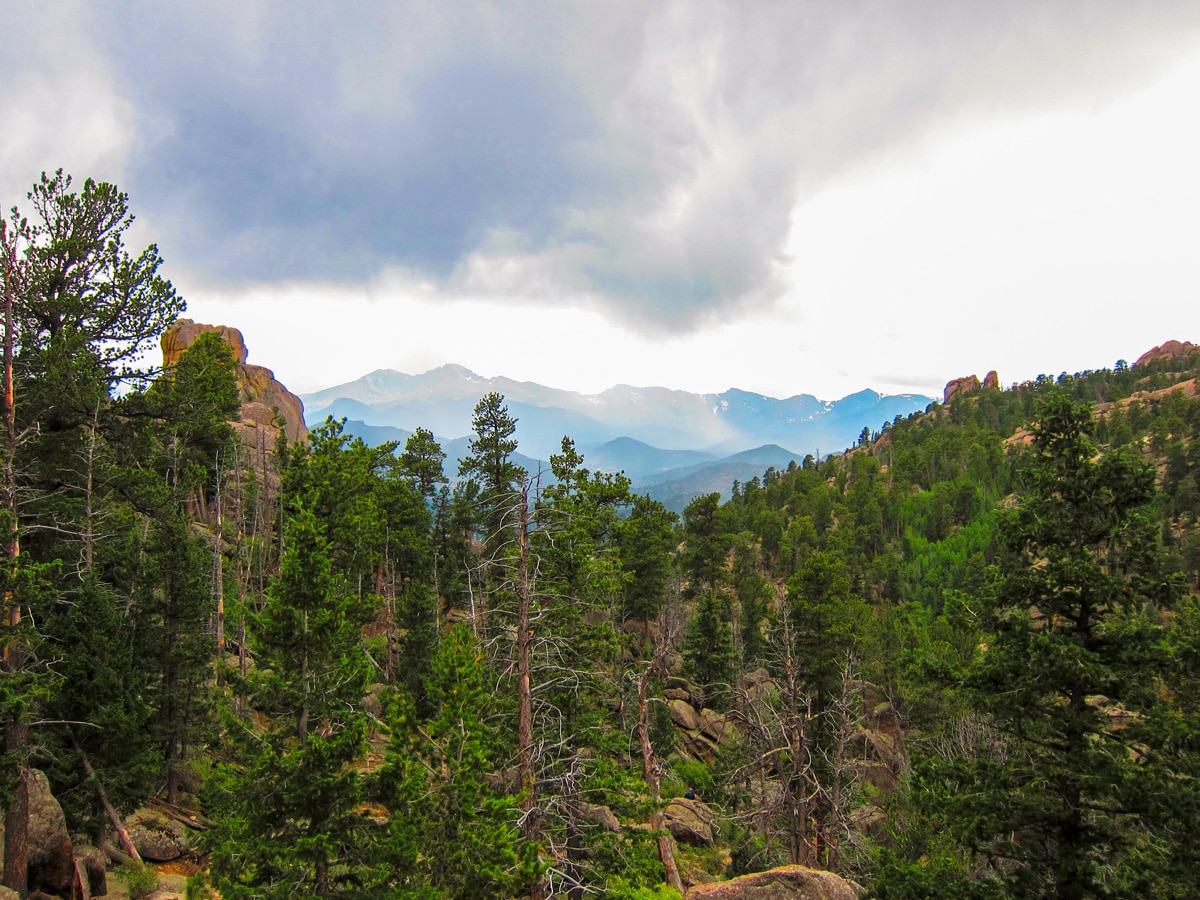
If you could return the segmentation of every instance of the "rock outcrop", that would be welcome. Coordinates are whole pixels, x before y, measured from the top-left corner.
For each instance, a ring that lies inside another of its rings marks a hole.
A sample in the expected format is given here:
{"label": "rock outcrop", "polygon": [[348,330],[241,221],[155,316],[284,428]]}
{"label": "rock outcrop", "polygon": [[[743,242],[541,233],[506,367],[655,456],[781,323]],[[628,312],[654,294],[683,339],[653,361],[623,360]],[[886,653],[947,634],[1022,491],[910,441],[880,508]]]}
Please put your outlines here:
{"label": "rock outcrop", "polygon": [[620,822],[610,808],[602,805],[586,803],[580,803],[580,816],[583,821],[600,828],[611,833],[618,833],[622,830]]}
{"label": "rock outcrop", "polygon": [[856,686],[863,702],[865,716],[862,725],[849,738],[855,757],[853,767],[859,781],[871,785],[885,796],[895,793],[909,765],[903,722],[898,712],[877,687],[869,682],[861,682]]}
{"label": "rock outcrop", "polygon": [[672,720],[681,738],[684,751],[694,759],[708,763],[714,759],[717,746],[726,735],[732,735],[736,728],[729,716],[703,706],[703,698],[684,678],[670,677],[664,690],[664,698]]}
{"label": "rock outcrop", "polygon": [[178,859],[188,851],[187,835],[183,825],[176,821],[146,809],[142,809],[135,812],[125,820],[124,824],[137,851],[144,860],[152,862],[168,862]]}
{"label": "rock outcrop", "polygon": [[242,402],[240,421],[233,424],[247,446],[257,450],[265,448],[269,453],[281,428],[290,443],[307,439],[302,400],[274,378],[272,371],[262,366],[247,364],[247,349],[241,332],[235,328],[197,323],[189,319],[179,319],[161,337],[164,369],[171,367],[201,334],[216,333],[232,349]]}
{"label": "rock outcrop", "polygon": [[1137,359],[1134,366],[1142,366],[1152,362],[1167,361],[1179,358],[1187,358],[1200,352],[1200,346],[1189,342],[1181,342],[1174,340],[1170,340],[1159,346],[1152,348]]}
{"label": "rock outcrop", "polygon": [[663,811],[664,823],[667,829],[677,841],[698,846],[711,846],[713,842],[715,814],[702,800],[679,797],[669,801]]}
{"label": "rock outcrop", "polygon": [[[41,890],[51,894],[69,895],[75,875],[75,863],[72,843],[66,827],[65,816],[59,803],[52,795],[47,777],[39,770],[31,770],[29,782],[29,821],[27,837],[28,884],[31,891]],[[4,831],[0,822],[0,847],[3,847]],[[4,872],[0,858],[0,876]]]}
{"label": "rock outcrop", "polygon": [[[81,868],[83,877],[86,881],[89,893],[93,897],[102,897],[108,893],[107,886],[107,866],[108,858],[105,852],[96,847],[86,844],[75,846],[75,854],[77,862],[77,870]],[[82,881],[76,884],[77,893],[82,893]]]}
{"label": "rock outcrop", "polygon": [[951,380],[945,385],[943,403],[947,405],[954,396],[976,392],[981,389],[1000,389],[999,375],[996,370],[991,370],[986,375],[982,383],[976,375],[971,375]]}
{"label": "rock outcrop", "polygon": [[695,886],[687,891],[686,900],[857,900],[861,892],[857,886],[833,873],[792,865],[732,879],[728,881]]}
{"label": "rock outcrop", "polygon": [[976,375],[972,375],[954,379],[947,383],[944,390],[944,396],[943,403],[948,404],[953,397],[963,394],[970,393],[977,391],[981,388],[981,383]]}

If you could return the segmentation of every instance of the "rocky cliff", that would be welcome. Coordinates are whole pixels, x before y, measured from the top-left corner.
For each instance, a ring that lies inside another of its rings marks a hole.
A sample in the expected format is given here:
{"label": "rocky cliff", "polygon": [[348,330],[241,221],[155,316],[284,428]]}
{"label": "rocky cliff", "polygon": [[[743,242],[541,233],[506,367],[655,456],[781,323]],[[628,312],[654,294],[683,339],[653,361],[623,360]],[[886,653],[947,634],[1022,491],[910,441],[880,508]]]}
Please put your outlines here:
{"label": "rocky cliff", "polygon": [[1169,360],[1180,358],[1187,358],[1200,352],[1200,346],[1189,342],[1182,342],[1174,340],[1170,340],[1159,346],[1152,348],[1137,359],[1135,366],[1142,366],[1151,362]]}
{"label": "rocky cliff", "polygon": [[954,379],[947,383],[944,390],[943,404],[948,404],[953,397],[962,394],[972,393],[981,389],[999,389],[999,379],[997,371],[993,370],[988,372],[982,384],[976,375],[972,375]]}
{"label": "rocky cliff", "polygon": [[240,420],[233,425],[248,447],[271,450],[281,430],[285,433],[289,442],[305,441],[308,433],[304,420],[303,404],[300,398],[275,379],[273,372],[263,366],[247,364],[247,350],[243,336],[238,329],[223,325],[216,326],[197,323],[189,319],[180,319],[163,334],[161,341],[164,369],[172,366],[200,335],[211,332],[218,334],[230,347],[233,353],[242,401]]}

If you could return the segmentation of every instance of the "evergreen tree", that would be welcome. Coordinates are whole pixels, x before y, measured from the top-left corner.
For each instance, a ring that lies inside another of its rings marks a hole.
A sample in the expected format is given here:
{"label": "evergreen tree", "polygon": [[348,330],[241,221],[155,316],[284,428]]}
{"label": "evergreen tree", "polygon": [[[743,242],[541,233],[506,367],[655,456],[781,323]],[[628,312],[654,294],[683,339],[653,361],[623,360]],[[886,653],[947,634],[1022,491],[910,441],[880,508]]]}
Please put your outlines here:
{"label": "evergreen tree", "polygon": [[111,378],[140,374],[135,366],[141,354],[183,310],[183,301],[159,272],[162,263],[156,246],[150,245],[135,258],[125,248],[124,239],[133,222],[126,195],[111,184],[87,179],[79,192],[72,192],[72,179],[60,169],[51,177],[44,173],[28,194],[30,218],[14,215],[14,223],[27,238],[29,266],[25,295],[20,305],[20,342],[26,372],[46,372],[58,360],[66,359],[65,351],[89,351]]}
{"label": "evergreen tree", "polygon": [[186,519],[178,513],[153,524],[147,546],[146,589],[138,601],[138,625],[143,632],[142,643],[147,650],[144,661],[154,665],[158,677],[149,694],[155,714],[152,727],[162,748],[167,801],[178,803],[182,770],[188,748],[203,718],[202,693],[216,644],[210,628],[215,611],[212,601],[211,574],[211,549],[205,539],[191,533]]}
{"label": "evergreen tree", "polygon": [[643,637],[648,633],[650,621],[657,617],[666,600],[668,587],[673,573],[672,559],[675,547],[674,529],[679,517],[660,502],[644,495],[634,495],[632,510],[619,529],[617,540],[622,565],[629,579],[624,591],[621,615],[623,620],[636,619],[642,622]]}
{"label": "evergreen tree", "polygon": [[785,664],[797,672],[818,710],[825,709],[832,698],[840,692],[842,673],[848,656],[856,652],[860,639],[861,624],[867,614],[864,604],[854,594],[851,581],[843,561],[831,553],[821,551],[811,555],[787,584],[784,611],[788,627]]}
{"label": "evergreen tree", "polygon": [[512,523],[505,521],[505,514],[514,506],[514,493],[519,482],[523,481],[528,473],[511,459],[517,448],[517,441],[513,438],[518,420],[511,416],[501,394],[493,392],[483,397],[475,406],[472,420],[473,436],[469,443],[469,455],[459,461],[459,475],[475,479],[480,485],[480,503],[486,535],[492,540],[507,530],[511,532]]}
{"label": "evergreen tree", "polygon": [[443,471],[443,462],[445,454],[431,432],[426,429],[417,427],[407,440],[401,460],[403,471],[415,483],[426,503],[433,503],[438,484],[445,484],[447,479]]}
{"label": "evergreen tree", "polygon": [[769,581],[761,573],[759,563],[759,545],[746,535],[741,535],[735,544],[733,568],[733,587],[739,603],[739,626],[743,669],[753,669],[764,664],[768,657],[769,642],[763,630],[763,622],[771,617],[774,592]]}
{"label": "evergreen tree", "polygon": [[717,492],[698,497],[688,504],[683,513],[683,528],[685,545],[681,562],[686,581],[685,596],[690,597],[700,596],[706,593],[715,594],[725,577],[727,553],[729,548],[730,536],[725,529],[720,504],[720,496]]}
{"label": "evergreen tree", "polygon": [[363,704],[370,668],[362,644],[362,629],[374,613],[331,568],[331,547],[314,512],[302,506],[293,512],[285,532],[285,546],[279,575],[270,588],[267,607],[260,620],[258,647],[263,668],[252,683],[257,700],[276,716],[264,734],[246,733],[243,743],[251,761],[226,773],[224,804],[228,812],[213,843],[212,868],[223,896],[230,898],[359,896],[356,885],[368,868],[372,847],[365,820],[354,811],[360,799],[359,777],[352,766],[363,754],[368,720]]}
{"label": "evergreen tree", "polygon": [[[93,624],[113,624],[114,612],[130,609],[135,558],[118,559],[105,545],[129,546],[120,539],[132,522],[123,512],[125,481],[114,473],[114,462],[130,447],[114,445],[125,426],[114,405],[114,385],[141,386],[148,373],[138,359],[183,308],[183,301],[159,272],[161,261],[154,246],[133,257],[123,243],[132,221],[126,196],[111,185],[88,180],[77,193],[61,170],[51,177],[44,174],[28,195],[27,216],[13,209],[9,228],[0,229],[4,251],[5,403],[4,484],[8,575],[22,580],[34,573],[51,576],[57,597],[38,610],[39,637],[30,631],[22,613],[24,590],[6,594],[5,627],[20,638],[6,639],[5,682],[15,685],[44,674],[58,666],[90,683],[121,687],[120,696],[98,697],[88,710],[79,684],[59,682],[66,689],[54,696],[42,690],[34,694],[46,719],[71,706],[84,714],[69,721],[105,721],[110,761],[120,768],[109,776],[120,800],[147,789],[144,722],[132,704],[146,680],[126,666],[142,658],[131,654],[126,635],[97,636],[90,631]],[[5,722],[5,750],[20,768],[25,764],[28,717],[34,706],[5,704],[6,711],[21,710]],[[61,778],[78,758],[70,732],[61,726],[45,733]],[[6,880],[24,890],[23,827],[9,827]],[[35,649],[40,636],[50,653],[41,663]],[[67,803],[76,824],[86,803]],[[19,801],[10,807],[10,825],[19,819]]]}
{"label": "evergreen tree", "polygon": [[517,824],[520,812],[515,800],[493,787],[489,776],[507,757],[509,750],[495,728],[495,702],[481,647],[467,627],[460,625],[453,627],[438,647],[428,688],[435,712],[429,719],[419,719],[403,695],[396,696],[388,708],[392,737],[386,763],[378,778],[378,797],[388,810],[388,838],[382,858],[386,866],[387,895],[467,900],[516,897],[531,881],[536,868],[529,848],[522,845]]}
{"label": "evergreen tree", "polygon": [[1180,792],[1194,798],[1191,780],[1178,769],[1187,760],[1168,750],[1170,734],[1161,727],[1173,718],[1163,688],[1169,681],[1168,657],[1162,651],[1162,614],[1173,607],[1178,591],[1144,511],[1154,492],[1154,472],[1116,451],[1099,456],[1088,438],[1091,411],[1056,393],[1043,402],[1034,429],[1033,455],[1019,506],[1003,515],[1000,531],[1004,549],[984,611],[988,640],[966,683],[979,710],[987,712],[1002,740],[993,751],[955,760],[934,774],[955,828],[1013,896],[1079,898],[1189,895],[1193,889],[1163,876],[1160,865],[1171,858],[1169,835],[1180,829],[1171,811]]}
{"label": "evergreen tree", "polygon": [[700,694],[705,705],[720,709],[727,707],[730,691],[736,679],[737,657],[733,642],[732,605],[729,597],[709,591],[699,597],[689,623],[683,645],[684,669],[693,682],[693,686]]}
{"label": "evergreen tree", "polygon": [[511,459],[518,443],[513,437],[517,422],[509,413],[502,395],[493,392],[482,398],[474,408],[473,425],[474,434],[469,443],[469,455],[459,461],[459,473],[475,486],[466,489],[475,501],[475,523],[482,545],[479,580],[472,594],[474,626],[481,635],[498,623],[488,621],[490,607],[502,608],[515,589],[512,572],[520,541],[519,511],[527,505],[526,471]]}
{"label": "evergreen tree", "polygon": [[287,448],[282,474],[281,490],[286,502],[306,505],[322,524],[330,544],[330,561],[335,571],[343,575],[351,589],[360,594],[379,593],[379,569],[388,541],[388,524],[381,489],[384,478],[396,472],[395,441],[375,448],[345,433],[345,422],[329,419],[310,431],[308,444],[293,444]]}

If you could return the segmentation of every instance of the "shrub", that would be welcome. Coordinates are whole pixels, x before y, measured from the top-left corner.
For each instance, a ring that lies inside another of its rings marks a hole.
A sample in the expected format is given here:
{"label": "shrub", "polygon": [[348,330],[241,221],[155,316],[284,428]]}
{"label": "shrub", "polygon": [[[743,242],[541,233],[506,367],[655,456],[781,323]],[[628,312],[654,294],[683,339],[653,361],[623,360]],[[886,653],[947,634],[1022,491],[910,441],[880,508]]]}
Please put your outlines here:
{"label": "shrub", "polygon": [[121,879],[125,882],[130,900],[141,900],[155,892],[158,886],[158,878],[156,870],[152,867],[143,863],[129,862],[118,867],[117,872]]}

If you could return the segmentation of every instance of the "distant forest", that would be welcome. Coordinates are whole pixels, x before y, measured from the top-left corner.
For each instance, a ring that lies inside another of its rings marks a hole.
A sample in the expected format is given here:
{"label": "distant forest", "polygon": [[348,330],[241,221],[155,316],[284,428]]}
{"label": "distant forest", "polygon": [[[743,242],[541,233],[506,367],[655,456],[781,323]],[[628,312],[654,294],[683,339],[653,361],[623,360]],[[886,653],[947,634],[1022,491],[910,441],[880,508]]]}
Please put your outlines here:
{"label": "distant forest", "polygon": [[119,850],[119,818],[152,802],[190,814],[197,861],[188,897],[527,898],[671,898],[696,885],[795,864],[835,872],[876,898],[1193,898],[1200,857],[1200,529],[1200,354],[1190,344],[1146,362],[977,390],[868,432],[847,453],[788,467],[691,501],[680,517],[632,489],[624,475],[592,472],[568,435],[543,473],[514,463],[519,425],[498,393],[479,398],[467,457],[453,462],[424,428],[402,444],[368,445],[331,420],[262,456],[234,428],[245,391],[227,343],[205,333],[167,370],[143,361],[184,307],[153,248],[128,250],[129,200],[112,185],[45,175],[2,227],[6,383],[0,508],[3,566],[0,798],[6,809],[4,884],[27,891],[25,800],[34,768],[45,773],[74,833]]}

